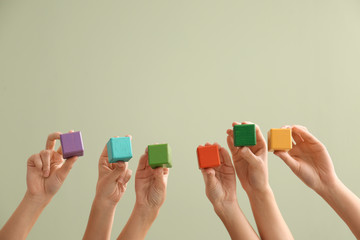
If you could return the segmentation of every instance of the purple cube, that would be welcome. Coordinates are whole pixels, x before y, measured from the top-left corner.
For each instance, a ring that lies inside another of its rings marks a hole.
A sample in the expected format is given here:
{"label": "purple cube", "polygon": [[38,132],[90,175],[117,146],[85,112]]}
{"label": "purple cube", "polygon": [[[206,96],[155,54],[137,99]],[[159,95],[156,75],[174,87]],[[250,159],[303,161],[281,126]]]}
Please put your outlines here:
{"label": "purple cube", "polygon": [[80,131],[76,132],[74,132],[62,134],[60,135],[60,139],[62,148],[63,156],[64,160],[74,156],[83,156],[84,154],[84,149],[82,140],[82,136]]}

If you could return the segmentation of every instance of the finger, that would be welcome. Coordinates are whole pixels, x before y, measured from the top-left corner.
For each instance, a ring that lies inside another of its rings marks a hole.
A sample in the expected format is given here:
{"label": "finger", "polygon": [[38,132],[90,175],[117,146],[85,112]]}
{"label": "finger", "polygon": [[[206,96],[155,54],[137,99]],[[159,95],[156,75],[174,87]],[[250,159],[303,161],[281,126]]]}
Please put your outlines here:
{"label": "finger", "polygon": [[[257,162],[258,160],[251,150],[247,147],[240,147],[239,149],[239,153],[238,153],[240,157],[239,159],[243,159],[247,161],[249,164],[253,164]],[[233,162],[236,163],[236,162],[237,161]]]}
{"label": "finger", "polygon": [[154,180],[155,184],[159,185],[157,186],[161,186],[165,185],[165,187],[167,182],[167,178],[168,177],[164,176],[165,171],[168,171],[168,168],[158,167],[160,168],[157,168],[153,170],[154,172]]}
{"label": "finger", "polygon": [[109,162],[108,164],[108,155],[107,144],[105,144],[104,148],[100,156],[99,161],[99,167],[100,165],[104,165],[108,166]]}
{"label": "finger", "polygon": [[101,154],[100,158],[108,158],[108,154],[107,145],[106,143],[105,146]]}
{"label": "finger", "polygon": [[296,134],[300,135],[303,140],[308,142],[311,143],[318,143],[319,141],[316,137],[311,134],[305,127],[297,125],[295,125],[292,127],[292,131]]}
{"label": "finger", "polygon": [[292,137],[296,144],[298,144],[304,142],[304,139],[298,134],[292,131]]}
{"label": "finger", "polygon": [[123,184],[127,184],[130,179],[132,175],[132,170],[128,169],[127,170],[123,178],[118,180],[119,182],[120,180]]}
{"label": "finger", "polygon": [[112,172],[109,174],[109,178],[113,181],[117,181],[124,178],[127,171],[128,165],[128,163],[126,162],[118,161],[120,162],[113,163],[114,170],[113,168]]}
{"label": "finger", "polygon": [[232,166],[230,167],[234,166],[232,164],[231,158],[228,152],[225,148],[221,147],[219,148],[220,158],[223,160],[220,162],[226,166]]}
{"label": "finger", "polygon": [[237,154],[239,150],[239,148],[234,146],[234,143],[233,136],[229,135],[227,137],[227,143],[230,150],[233,156]]}
{"label": "finger", "polygon": [[233,129],[227,129],[226,133],[229,135],[233,136]]}
{"label": "finger", "polygon": [[132,139],[132,135],[128,135],[130,134],[126,135],[125,137],[129,137],[131,141]]}
{"label": "finger", "polygon": [[233,128],[235,125],[241,125],[241,123],[239,122],[233,122],[232,124]]}
{"label": "finger", "polygon": [[274,154],[282,159],[289,168],[295,173],[296,173],[298,168],[299,168],[299,164],[295,159],[291,157],[289,153],[285,151],[274,151]]}
{"label": "finger", "polygon": [[43,175],[44,177],[48,177],[50,174],[50,166],[51,154],[50,150],[44,150],[40,152],[40,156],[42,163],[42,167]]}
{"label": "finger", "polygon": [[62,149],[62,147],[60,145],[59,148],[58,147],[57,151],[61,156],[63,154]]}
{"label": "finger", "polygon": [[204,169],[201,169],[202,175],[203,173],[203,178],[206,186],[211,188],[215,186],[216,185],[216,181],[215,170],[212,168],[208,168]]}
{"label": "finger", "polygon": [[146,151],[140,158],[138,165],[137,171],[138,170],[144,170],[148,165],[148,154]]}
{"label": "finger", "polygon": [[169,173],[170,169],[168,168],[163,168],[163,175],[165,175],[165,176],[169,175]]}
{"label": "finger", "polygon": [[211,146],[212,144],[208,142],[207,143],[206,141],[205,146]]}
{"label": "finger", "polygon": [[74,164],[78,158],[77,156],[73,157],[72,157],[64,161],[63,165],[61,166],[57,173],[59,179],[63,182],[66,178],[72,168]]}
{"label": "finger", "polygon": [[49,133],[46,144],[46,148],[44,149],[49,150],[54,150],[55,148],[56,140],[60,139],[61,132],[55,132],[50,134]]}
{"label": "finger", "polygon": [[[263,148],[264,151],[266,151],[266,142],[264,137],[261,131],[259,126],[256,124],[255,123],[256,131],[256,146],[260,148]],[[245,124],[252,124],[254,123],[248,122]]]}
{"label": "finger", "polygon": [[42,163],[41,159],[40,154],[34,154],[29,158],[28,162],[28,166],[29,165],[33,167],[34,166],[41,171],[42,171]]}

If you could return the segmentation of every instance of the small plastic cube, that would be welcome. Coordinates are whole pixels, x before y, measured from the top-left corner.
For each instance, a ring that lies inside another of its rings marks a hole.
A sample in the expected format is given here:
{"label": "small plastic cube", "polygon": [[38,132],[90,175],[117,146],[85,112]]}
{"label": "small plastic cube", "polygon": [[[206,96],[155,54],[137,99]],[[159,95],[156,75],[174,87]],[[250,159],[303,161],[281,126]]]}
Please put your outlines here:
{"label": "small plastic cube", "polygon": [[61,147],[62,147],[63,158],[66,159],[76,156],[83,156],[84,154],[84,149],[81,132],[79,131],[77,132],[73,132],[62,134],[60,136]]}
{"label": "small plastic cube", "polygon": [[170,168],[172,167],[171,154],[171,150],[169,145],[167,144],[157,144],[155,145],[148,145],[148,158],[150,167],[154,169],[158,167],[163,167]]}
{"label": "small plastic cube", "polygon": [[271,129],[268,133],[268,148],[269,152],[278,151],[276,150],[283,151],[288,151],[293,148],[292,147],[292,135],[290,127],[285,129]]}
{"label": "small plastic cube", "polygon": [[220,159],[218,146],[216,145],[212,145],[210,146],[199,146],[197,149],[197,153],[199,168],[210,168],[217,167],[221,165]]}
{"label": "small plastic cube", "polygon": [[256,128],[255,124],[242,124],[240,125],[236,125],[233,127],[234,141],[234,146],[252,146],[256,145]]}
{"label": "small plastic cube", "polygon": [[133,157],[132,150],[131,140],[130,137],[120,137],[116,138],[110,138],[110,139],[107,144],[108,158],[108,159],[110,163],[114,163],[120,161],[127,162]]}

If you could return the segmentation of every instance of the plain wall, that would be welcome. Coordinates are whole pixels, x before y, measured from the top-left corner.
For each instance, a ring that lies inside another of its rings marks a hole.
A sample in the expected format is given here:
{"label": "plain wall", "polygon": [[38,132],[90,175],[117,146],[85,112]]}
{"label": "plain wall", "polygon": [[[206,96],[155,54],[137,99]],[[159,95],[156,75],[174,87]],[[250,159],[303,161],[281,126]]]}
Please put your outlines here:
{"label": "plain wall", "polygon": [[[61,189],[43,212],[27,239],[80,239],[84,232],[95,191],[98,158],[108,139],[115,135],[133,134],[134,157],[128,165],[135,172],[140,155],[149,143],[169,143],[173,151],[173,167],[170,172],[167,199],[149,233],[147,239],[229,239],[227,232],[206,197],[202,175],[197,166],[196,147],[208,141],[226,145],[226,131],[233,121],[249,120],[259,124],[265,136],[269,129],[288,124],[303,124],[327,146],[332,157],[338,176],[355,194],[360,195],[359,179],[360,105],[360,0],[327,0],[217,1],[213,0],[143,1],[36,0],[30,1],[2,0],[0,7],[0,227],[6,222],[21,200],[26,190],[26,161],[29,156],[43,149],[48,133],[56,131],[65,132],[72,129],[82,131],[86,155],[79,159]],[[350,230],[324,201],[298,179],[282,161],[269,153],[269,171],[270,183],[284,217],[296,239],[354,239]],[[133,177],[124,196],[118,205],[111,238],[116,238],[130,215],[135,198]],[[246,194],[237,184],[239,204],[251,223],[256,228]]]}

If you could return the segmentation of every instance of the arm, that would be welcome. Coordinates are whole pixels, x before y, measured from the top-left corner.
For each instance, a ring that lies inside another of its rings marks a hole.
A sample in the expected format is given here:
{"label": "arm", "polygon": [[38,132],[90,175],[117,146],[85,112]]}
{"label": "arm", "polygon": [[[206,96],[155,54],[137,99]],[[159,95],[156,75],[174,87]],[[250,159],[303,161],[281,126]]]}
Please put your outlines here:
{"label": "arm", "polygon": [[96,194],[92,206],[86,230],[83,239],[89,240],[94,239],[110,239],[112,226],[116,208],[117,205],[126,190],[127,183],[131,177],[131,170],[128,169],[128,163],[123,162],[109,163],[108,158],[107,147],[106,145],[100,157],[98,166],[99,170],[99,176],[96,189]]}
{"label": "arm", "polygon": [[10,218],[1,230],[0,233],[0,239],[25,239],[31,230],[41,213],[62,185],[74,163],[77,159],[77,157],[70,158],[65,161],[62,157],[61,147],[55,152],[55,141],[60,138],[60,133],[49,134],[46,145],[46,149],[37,154],[32,155],[27,162],[27,190],[23,199],[18,207]]}
{"label": "arm", "polygon": [[120,234],[117,240],[129,240],[133,239],[135,240],[144,239],[153,222],[154,222],[159,212],[160,208],[164,202],[166,197],[166,193],[167,181],[169,173],[169,168],[160,168],[152,169],[148,163],[148,152],[146,151],[140,158],[135,178],[135,182],[136,202],[132,214],[124,228]]}
{"label": "arm", "polygon": [[[236,182],[235,171],[228,153],[226,149],[217,144],[219,146],[220,160],[222,164],[219,167],[213,168],[202,169],[203,176],[206,188],[206,194],[213,206],[215,211],[225,226],[232,239],[259,239],[259,238],[238,205],[236,190]],[[210,145],[208,142],[206,146]]]}
{"label": "arm", "polygon": [[[234,164],[237,175],[241,183],[249,198],[252,209],[261,239],[294,239],[288,227],[281,214],[268,181],[268,174],[267,151],[265,140],[258,126],[256,126],[256,133],[257,143],[255,146],[245,147],[234,147],[233,130],[228,128],[227,132],[228,136],[226,140],[231,151]],[[250,122],[244,122],[241,124],[250,124]],[[232,126],[239,124],[235,122]]]}
{"label": "arm", "polygon": [[347,188],[338,178],[335,172],[331,158],[325,146],[304,127],[302,126],[292,126],[292,136],[296,144],[294,146],[289,152],[277,151],[274,154],[280,157],[299,178],[308,186],[320,195],[336,212],[345,222],[356,237],[360,240],[360,199]]}

